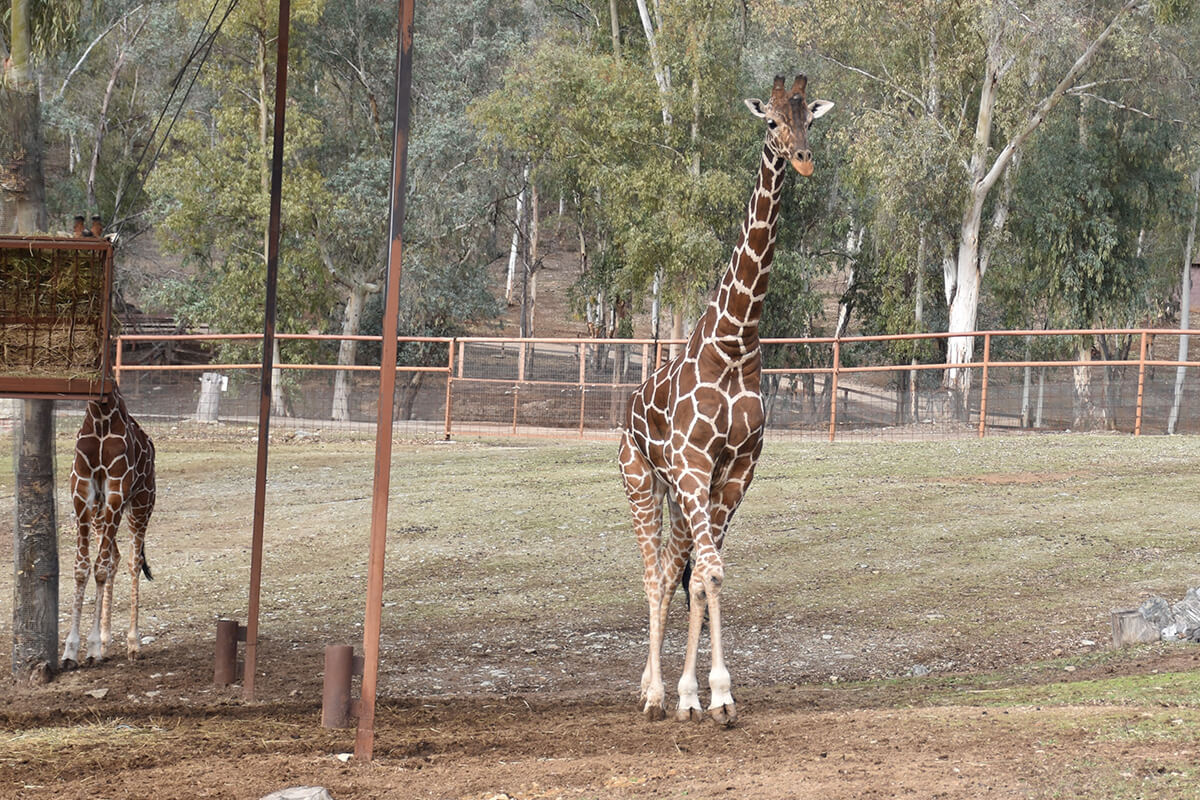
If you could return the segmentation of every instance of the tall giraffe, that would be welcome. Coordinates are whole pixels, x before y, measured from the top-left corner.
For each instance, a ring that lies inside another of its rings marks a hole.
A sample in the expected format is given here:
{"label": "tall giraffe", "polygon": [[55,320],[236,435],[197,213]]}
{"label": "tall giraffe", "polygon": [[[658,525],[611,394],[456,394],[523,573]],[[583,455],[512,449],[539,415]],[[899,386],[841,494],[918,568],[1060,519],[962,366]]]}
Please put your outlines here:
{"label": "tall giraffe", "polygon": [[[97,591],[94,622],[87,640],[87,661],[100,661],[106,656],[110,638],[113,583],[119,559],[117,533],[123,515],[127,515],[132,539],[129,568],[132,580],[127,656],[135,660],[139,655],[138,604],[139,573],[153,579],[144,554],[144,535],[155,503],[154,444],[129,413],[115,382],[109,394],[87,403],[84,419],[77,437],[70,483],[74,517],[77,527],[77,543],[74,567],[75,589],[72,622],[61,661],[65,669],[78,664],[81,614],[89,574],[94,573]],[[93,531],[97,542],[94,566],[88,554]]]}
{"label": "tall giraffe", "polygon": [[[746,106],[768,126],[757,181],[749,200],[745,220],[726,272],[683,350],[656,370],[632,395],[619,450],[622,475],[644,564],[644,586],[649,606],[650,650],[640,685],[645,715],[652,720],[665,718],[665,695],[661,669],[661,648],[670,600],[684,573],[691,572],[686,589],[691,599],[686,657],[678,688],[677,720],[702,719],[696,674],[697,653],[704,615],[707,609],[712,649],[709,715],[720,724],[731,724],[737,715],[722,651],[719,594],[723,580],[722,544],[731,519],[751,481],[761,449],[764,414],[760,391],[761,357],[758,330],[776,238],[780,198],[788,163],[802,176],[811,176],[814,168],[806,134],[813,121],[834,106],[831,102],[806,100],[807,76],[799,75],[788,93],[783,76],[776,76],[769,102],[747,99]],[[670,507],[670,536],[662,536],[662,509],[664,498]]]}

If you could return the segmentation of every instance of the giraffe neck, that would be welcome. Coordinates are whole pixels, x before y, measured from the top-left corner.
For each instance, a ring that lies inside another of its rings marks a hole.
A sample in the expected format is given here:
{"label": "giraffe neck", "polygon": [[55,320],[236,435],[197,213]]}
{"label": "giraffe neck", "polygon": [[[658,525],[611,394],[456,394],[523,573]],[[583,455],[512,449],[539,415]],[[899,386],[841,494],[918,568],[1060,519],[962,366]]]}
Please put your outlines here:
{"label": "giraffe neck", "polygon": [[746,216],[728,266],[710,304],[709,313],[713,319],[702,334],[706,340],[728,353],[745,356],[758,350],[758,327],[766,294],[775,245],[780,202],[787,160],[776,155],[769,145],[764,144],[757,181],[748,201]]}

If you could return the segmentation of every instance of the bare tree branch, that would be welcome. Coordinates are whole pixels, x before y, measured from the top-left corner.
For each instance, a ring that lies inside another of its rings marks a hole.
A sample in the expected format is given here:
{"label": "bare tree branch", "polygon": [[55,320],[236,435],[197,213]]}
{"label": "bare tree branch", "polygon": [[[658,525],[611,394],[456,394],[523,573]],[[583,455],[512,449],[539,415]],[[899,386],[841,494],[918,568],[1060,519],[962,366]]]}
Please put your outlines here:
{"label": "bare tree branch", "polygon": [[79,71],[93,49],[116,27],[142,8],[144,4],[139,4],[114,21],[89,44],[74,66],[69,71],[55,97],[56,101],[61,99],[70,80]]}

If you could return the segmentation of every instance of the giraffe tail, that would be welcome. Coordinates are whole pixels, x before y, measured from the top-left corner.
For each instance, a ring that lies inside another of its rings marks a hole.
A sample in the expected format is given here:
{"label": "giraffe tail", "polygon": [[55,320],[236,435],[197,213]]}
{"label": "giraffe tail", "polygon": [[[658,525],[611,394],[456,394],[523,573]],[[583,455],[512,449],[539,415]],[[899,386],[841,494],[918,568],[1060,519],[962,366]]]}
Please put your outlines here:
{"label": "giraffe tail", "polygon": [[147,580],[153,581],[153,576],[145,556],[144,544],[141,549],[141,568],[143,573]]}
{"label": "giraffe tail", "polygon": [[683,590],[685,609],[690,610],[690,592],[689,588],[692,571],[692,560],[689,554],[686,561],[681,574],[681,583]]}

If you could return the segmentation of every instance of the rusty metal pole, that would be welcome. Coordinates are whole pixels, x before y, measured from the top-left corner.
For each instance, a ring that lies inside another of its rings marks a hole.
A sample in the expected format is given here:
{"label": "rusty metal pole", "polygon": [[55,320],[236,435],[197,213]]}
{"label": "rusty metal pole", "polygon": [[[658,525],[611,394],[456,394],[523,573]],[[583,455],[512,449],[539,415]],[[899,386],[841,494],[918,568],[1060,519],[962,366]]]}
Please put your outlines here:
{"label": "rusty metal pole", "polygon": [[381,371],[369,553],[368,578],[363,641],[364,668],[354,756],[360,760],[371,760],[373,753],[375,705],[377,692],[388,499],[390,479],[392,423],[395,383],[399,295],[403,245],[402,237],[405,213],[407,151],[411,111],[413,0],[400,0],[398,12],[393,168],[389,220],[390,242],[388,257],[388,270],[382,340]]}
{"label": "rusty metal pole", "polygon": [[250,582],[247,620],[243,691],[246,700],[254,700],[261,580],[265,499],[275,333],[281,206],[283,149],[284,141],[290,13],[290,0],[280,0],[279,11],[273,141],[265,292],[262,367],[260,378],[259,423],[252,533]]}

